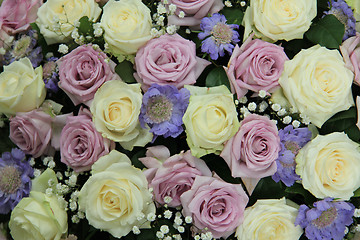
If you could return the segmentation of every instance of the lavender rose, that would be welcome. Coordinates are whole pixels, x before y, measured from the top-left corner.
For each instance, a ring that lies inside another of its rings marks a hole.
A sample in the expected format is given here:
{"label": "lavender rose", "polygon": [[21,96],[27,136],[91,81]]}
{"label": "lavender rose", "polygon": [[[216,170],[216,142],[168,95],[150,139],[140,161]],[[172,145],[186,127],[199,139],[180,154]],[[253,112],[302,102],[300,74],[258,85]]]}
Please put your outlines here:
{"label": "lavender rose", "polygon": [[52,136],[52,129],[51,125],[53,120],[52,120],[51,116],[39,110],[33,110],[29,112],[18,112],[15,117],[10,118],[10,139],[22,150],[27,154],[29,154],[36,158],[40,156],[45,153],[49,153],[52,148],[50,144]]}
{"label": "lavender rose", "polygon": [[91,114],[89,110],[85,109],[80,109],[78,116],[71,116],[67,117],[67,122],[61,133],[60,142],[61,161],[72,168],[77,172],[80,172],[90,170],[93,163],[98,160],[101,156],[105,155],[115,148],[115,143],[112,141],[102,137],[100,133],[96,131],[95,127],[91,119]]}
{"label": "lavender rose", "polygon": [[242,121],[238,132],[230,140],[226,142],[224,149],[220,155],[226,162],[230,168],[233,177],[239,177],[260,178],[273,175],[277,169],[275,160],[278,158],[278,154],[281,148],[280,145],[280,139],[278,135],[278,131],[276,125],[267,117],[254,114],[250,114]]}
{"label": "lavender rose", "polygon": [[340,47],[341,54],[342,54],[345,64],[345,66],[349,69],[355,74],[354,83],[359,86],[360,86],[360,33],[356,32],[356,36],[351,37],[344,41]]}
{"label": "lavender rose", "polygon": [[244,211],[248,201],[248,197],[244,191],[240,184],[233,184],[227,183],[217,178],[204,176],[197,176],[190,190],[181,195],[181,201],[183,208],[183,215],[192,217],[195,228],[194,231],[199,232],[206,228],[211,232],[214,238],[218,238],[222,237],[226,239],[230,235],[234,232],[237,227],[242,223]]}
{"label": "lavender rose", "polygon": [[170,157],[170,151],[164,146],[156,146],[154,147],[149,147],[145,157],[139,159],[148,169],[143,172],[145,174],[149,183],[149,187],[153,188],[154,192],[153,193],[156,201],[161,204],[165,204],[164,197],[171,197],[171,201],[167,206],[174,207],[181,206],[180,200],[180,196],[185,192],[190,189],[196,176],[211,176],[211,172],[203,160],[193,157],[190,151],[183,151]]}
{"label": "lavender rose", "polygon": [[190,85],[195,83],[197,79],[204,69],[210,62],[196,56],[196,46],[194,42],[184,39],[179,34],[171,35],[167,35],[167,34],[151,40],[137,52],[135,59],[135,67],[137,72],[133,74],[137,81],[142,84],[142,89],[147,90],[152,84],[156,83],[160,85],[173,85],[179,89],[186,85]]}
{"label": "lavender rose", "polygon": [[225,67],[226,72],[231,84],[232,92],[236,92],[238,98],[243,97],[248,91],[259,92],[261,89],[271,93],[275,87],[279,86],[278,80],[283,71],[285,62],[288,58],[285,53],[282,47],[276,45],[259,39],[252,40],[250,36],[240,47],[237,45],[234,50],[227,67]]}
{"label": "lavender rose", "polygon": [[[220,11],[224,7],[223,0],[168,0],[168,3],[176,5],[176,10],[175,14],[168,17],[168,24],[172,25],[187,26],[191,26],[195,29],[200,29],[199,26],[201,22],[201,19],[207,16]],[[185,13],[185,17],[181,18],[179,16],[181,10]]]}
{"label": "lavender rose", "polygon": [[89,104],[89,101],[92,100],[97,90],[104,82],[116,79],[120,79],[118,75],[114,72],[115,63],[108,59],[105,53],[104,53],[99,50],[95,50],[92,45],[83,45],[78,47],[68,54],[63,57],[58,61],[59,69],[59,87],[65,91],[75,105],[82,103]]}

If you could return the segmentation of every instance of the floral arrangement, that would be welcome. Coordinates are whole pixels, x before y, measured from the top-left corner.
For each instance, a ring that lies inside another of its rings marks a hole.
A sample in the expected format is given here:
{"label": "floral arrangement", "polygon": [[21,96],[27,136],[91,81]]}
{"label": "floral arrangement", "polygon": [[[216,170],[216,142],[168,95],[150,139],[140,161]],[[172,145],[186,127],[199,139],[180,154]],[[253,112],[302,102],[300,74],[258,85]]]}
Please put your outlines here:
{"label": "floral arrangement", "polygon": [[360,239],[360,123],[358,119],[360,99],[360,0],[136,0],[3,0],[0,7],[0,135],[0,239],[68,240],[113,239],[135,240],[172,239],[201,240],[220,239],[237,240],[278,239],[342,240]]}

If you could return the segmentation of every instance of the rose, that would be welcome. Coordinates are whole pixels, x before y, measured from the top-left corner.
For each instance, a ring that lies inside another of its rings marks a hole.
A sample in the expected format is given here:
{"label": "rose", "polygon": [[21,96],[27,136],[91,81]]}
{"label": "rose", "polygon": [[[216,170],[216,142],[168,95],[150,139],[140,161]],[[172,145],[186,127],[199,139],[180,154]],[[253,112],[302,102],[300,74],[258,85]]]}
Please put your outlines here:
{"label": "rose", "polygon": [[126,155],[113,149],[109,154],[102,157],[92,165],[92,176],[86,182],[80,191],[79,200],[79,208],[85,212],[86,217],[90,224],[96,228],[107,231],[115,237],[119,238],[126,235],[131,231],[133,226],[139,226],[144,223],[144,219],[136,219],[143,214],[146,216],[150,213],[155,214],[155,207],[152,201],[152,196],[147,187],[148,183],[145,176],[140,169],[133,167],[130,160]]}
{"label": "rose", "polygon": [[190,189],[196,176],[212,176],[211,172],[203,160],[193,157],[190,151],[182,151],[178,154],[171,156],[169,150],[164,146],[155,146],[153,147],[149,147],[146,153],[146,157],[140,158],[139,159],[148,169],[144,171],[149,183],[149,187],[153,188],[153,193],[156,201],[161,204],[165,204],[164,197],[171,197],[172,201],[166,204],[171,207],[175,207],[180,206],[180,196],[185,192]]}
{"label": "rose", "polygon": [[282,73],[284,68],[284,62],[288,59],[282,47],[257,39],[253,40],[250,36],[240,47],[236,45],[228,64],[228,67],[225,67],[226,72],[231,84],[232,91],[237,93],[237,97],[240,98],[244,96],[249,90],[257,93],[261,90],[272,92],[275,87],[279,86],[278,80]]}
{"label": "rose", "polygon": [[[171,25],[187,26],[191,26],[195,29],[200,29],[199,26],[201,22],[202,18],[207,17],[205,16],[211,15],[220,11],[224,6],[223,2],[220,0],[168,0],[168,4],[173,4],[176,6],[176,10],[175,14],[168,17],[168,24]],[[185,13],[185,17],[181,18],[179,16],[181,10]],[[161,1],[164,2],[164,0]]]}
{"label": "rose", "polygon": [[56,195],[49,196],[41,192],[31,191],[29,197],[23,198],[13,210],[11,214],[9,225],[11,235],[15,240],[20,239],[39,240],[37,239],[55,240],[59,240],[63,234],[67,232],[68,225],[67,224],[67,213],[60,205],[56,196]]}
{"label": "rose", "polygon": [[137,72],[133,74],[137,81],[142,84],[142,89],[147,90],[152,84],[156,83],[160,85],[173,85],[179,89],[186,85],[194,84],[199,76],[206,66],[210,64],[210,62],[196,56],[196,47],[194,42],[184,39],[179,34],[171,35],[166,34],[151,40],[137,52],[135,59],[135,67]]}
{"label": "rose", "polygon": [[89,20],[95,22],[101,14],[101,9],[98,5],[94,0],[47,0],[38,10],[36,22],[39,28],[41,33],[44,37],[48,45],[52,44],[57,43],[65,42],[71,39],[71,34],[75,28],[74,24],[82,17],[87,16]]}
{"label": "rose", "polygon": [[72,168],[77,172],[80,172],[90,170],[93,163],[98,160],[102,156],[108,154],[111,150],[115,148],[115,143],[102,137],[100,133],[96,131],[95,127],[91,119],[91,113],[86,109],[80,109],[78,116],[68,116],[66,125],[64,127],[61,132],[60,145],[61,161]]}
{"label": "rose", "polygon": [[198,229],[194,232],[200,232],[206,228],[211,232],[214,238],[218,238],[222,237],[226,239],[230,235],[234,232],[236,228],[243,222],[243,213],[248,201],[248,197],[244,191],[240,184],[233,184],[227,183],[217,178],[204,176],[197,176],[190,190],[189,190],[181,195],[181,201],[183,208],[183,216],[191,216],[193,220],[193,225]]}
{"label": "rose", "polygon": [[345,67],[345,64],[340,54],[337,50],[331,50],[317,45],[308,49],[302,50],[291,60],[285,62],[284,71],[279,81],[285,95],[291,105],[302,114],[308,117],[312,123],[318,127],[322,126],[324,122],[336,113],[347,109],[354,104],[352,96],[351,88],[353,80],[353,75],[351,71]]}
{"label": "rose", "polygon": [[152,38],[150,32],[152,25],[152,21],[149,9],[143,4],[141,0],[123,0],[119,1],[111,0],[106,3],[103,10],[104,12],[101,19],[101,26],[104,30],[104,39],[108,46],[109,51],[115,55],[126,55],[135,54],[139,48]]}
{"label": "rose", "polygon": [[239,123],[235,105],[233,101],[233,97],[229,90],[223,85],[210,88],[205,87],[185,86],[185,88],[189,90],[191,94],[188,107],[183,117],[183,122],[186,128],[187,142],[193,155],[196,157],[200,157],[207,154],[212,153],[220,154],[224,146],[224,142],[231,138],[237,131],[239,127]]}
{"label": "rose", "polygon": [[238,132],[230,140],[226,142],[225,146],[220,156],[225,160],[231,170],[232,177],[239,177],[260,178],[273,175],[277,169],[275,160],[278,158],[278,154],[281,148],[280,141],[276,124],[269,119],[268,117],[254,114],[247,115],[242,122]]}
{"label": "rose", "polygon": [[298,205],[283,198],[278,200],[274,199],[258,200],[254,205],[245,209],[244,218],[244,222],[236,229],[236,235],[237,239],[246,240],[261,239],[280,240],[299,239],[303,232],[302,228],[294,225],[295,220],[298,213]]}
{"label": "rose", "polygon": [[[118,75],[115,72],[115,63],[107,58],[106,54],[99,50],[95,50],[92,45],[83,45],[78,47],[63,57],[58,61],[59,69],[59,87],[63,89],[71,99],[75,105],[82,103],[89,104],[89,101],[92,100],[96,91],[104,82],[116,79],[120,79]],[[107,59],[109,60],[107,64]]]}
{"label": "rose", "polygon": [[349,200],[355,190],[360,187],[360,175],[358,174],[360,170],[360,157],[359,144],[356,143],[349,139],[345,133],[335,132],[324,136],[319,135],[301,149],[296,157],[296,172],[302,179],[302,184],[304,188],[308,190],[317,198],[333,197],[345,200]]}
{"label": "rose", "polygon": [[100,132],[105,137],[109,139],[120,143],[125,149],[132,150],[133,146],[143,146],[152,140],[152,135],[148,129],[144,129],[140,127],[140,124],[138,119],[142,102],[142,96],[140,86],[140,84],[127,84],[118,80],[112,80],[104,83],[97,91],[91,104],[90,110],[93,116],[93,119],[96,130]]}
{"label": "rose", "polygon": [[42,5],[43,1],[41,0],[4,0],[1,5],[0,10],[0,15],[1,31],[5,31],[7,34],[14,35],[17,33],[28,30],[30,27],[30,23],[35,22],[37,16],[37,12],[38,8]]}
{"label": "rose", "polygon": [[289,41],[293,39],[299,39],[303,38],[303,34],[308,30],[317,13],[317,2],[313,0],[302,0],[304,1],[292,0],[285,1],[279,0],[251,0],[250,5],[246,10],[243,20],[243,25],[245,26],[244,39],[248,37],[253,30],[256,37],[267,41],[271,41],[275,42],[279,40],[284,40]]}
{"label": "rose", "polygon": [[354,83],[360,86],[360,33],[356,32],[356,36],[351,37],[346,40],[341,44],[340,49],[342,55],[345,63],[345,66],[349,69],[355,74]]}
{"label": "rose", "polygon": [[42,79],[42,67],[40,66],[34,70],[33,66],[28,58],[22,58],[21,60],[15,61],[9,65],[4,66],[4,71],[0,73],[0,113],[10,114],[14,114],[17,112],[25,112],[30,111],[40,106],[44,100],[46,95],[45,85]]}

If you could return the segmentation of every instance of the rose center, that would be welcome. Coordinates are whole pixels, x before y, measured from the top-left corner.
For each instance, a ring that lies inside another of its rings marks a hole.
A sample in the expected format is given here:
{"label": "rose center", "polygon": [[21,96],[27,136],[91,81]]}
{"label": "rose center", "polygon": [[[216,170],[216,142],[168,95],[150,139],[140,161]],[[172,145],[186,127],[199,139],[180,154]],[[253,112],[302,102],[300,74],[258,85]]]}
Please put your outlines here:
{"label": "rose center", "polygon": [[20,186],[22,182],[20,172],[13,166],[7,166],[5,167],[0,169],[0,190],[5,193],[7,194],[11,194],[15,192]]}
{"label": "rose center", "polygon": [[172,113],[173,108],[173,104],[169,99],[162,95],[156,95],[158,96],[153,96],[149,98],[148,104],[147,107],[146,112],[148,116],[154,123],[158,123],[170,120]]}
{"label": "rose center", "polygon": [[226,44],[231,42],[232,38],[233,35],[232,30],[229,26],[223,23],[219,22],[213,28],[211,32],[217,44]]}
{"label": "rose center", "polygon": [[323,228],[330,225],[336,218],[337,216],[337,211],[335,207],[331,207],[325,211],[316,219],[311,222],[315,225],[315,226],[319,228]]}

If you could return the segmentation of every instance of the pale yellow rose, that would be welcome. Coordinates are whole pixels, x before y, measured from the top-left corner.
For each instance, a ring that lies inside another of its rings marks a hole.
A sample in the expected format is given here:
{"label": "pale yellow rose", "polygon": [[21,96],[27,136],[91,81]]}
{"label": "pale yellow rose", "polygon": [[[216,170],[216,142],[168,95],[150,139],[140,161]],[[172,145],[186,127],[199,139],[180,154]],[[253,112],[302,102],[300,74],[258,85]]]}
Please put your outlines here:
{"label": "pale yellow rose", "polygon": [[301,149],[296,157],[296,173],[301,176],[303,187],[308,190],[317,198],[324,198],[328,197],[337,198],[344,200],[348,200],[353,196],[353,192],[360,187],[360,145],[350,140],[345,133],[335,132],[324,136],[319,135]]}
{"label": "pale yellow rose", "polygon": [[79,199],[79,208],[85,212],[86,218],[93,227],[107,231],[115,237],[119,238],[126,235],[131,231],[133,226],[145,226],[146,218],[139,220],[137,218],[142,215],[146,216],[150,213],[155,213],[155,207],[152,199],[152,195],[148,189],[148,183],[144,174],[141,170],[132,166],[130,160],[126,155],[113,149],[109,154],[102,157],[92,165],[92,175],[87,181],[80,192]]}
{"label": "pale yellow rose", "polygon": [[105,41],[108,45],[108,50],[115,55],[126,55],[135,54],[139,48],[152,38],[150,32],[152,25],[152,21],[150,13],[150,9],[139,0],[123,0],[119,1],[111,0],[104,5],[104,12],[101,19],[101,26],[104,30],[104,37]]}
{"label": "pale yellow rose", "polygon": [[245,209],[243,223],[237,228],[235,237],[240,240],[295,240],[299,239],[303,232],[302,227],[294,225],[295,220],[298,213],[298,205],[283,198],[281,199],[257,200],[257,202],[252,206]]}
{"label": "pale yellow rose", "polygon": [[184,87],[189,90],[191,94],[188,107],[183,117],[183,122],[185,126],[187,138],[187,142],[193,155],[198,158],[204,155],[212,153],[220,154],[224,147],[224,142],[228,140],[238,131],[240,124],[238,120],[236,108],[233,100],[233,96],[230,92],[227,87],[223,85],[216,87],[209,88],[192,86],[189,85]]}
{"label": "pale yellow rose", "polygon": [[91,21],[95,22],[101,14],[101,9],[97,3],[93,0],[47,0],[38,10],[36,24],[39,26],[41,34],[43,35],[48,45],[56,43],[66,42],[71,39],[71,33],[75,28],[75,24],[81,17],[87,16]]}
{"label": "pale yellow rose", "polygon": [[256,37],[261,38],[267,41],[271,41],[284,40],[288,41],[294,39],[302,39],[304,34],[309,28],[317,13],[317,0],[312,0],[251,0],[250,5],[246,10],[243,20],[243,24],[245,27],[244,40],[254,31]]}
{"label": "pale yellow rose", "polygon": [[302,50],[291,60],[285,62],[284,71],[278,82],[281,86],[286,97],[291,105],[300,113],[307,116],[313,124],[319,127],[332,116],[338,112],[349,109],[354,103],[351,88],[354,76],[350,69],[346,68],[343,59],[337,50],[330,50],[319,45],[316,45],[310,48]]}
{"label": "pale yellow rose", "polygon": [[29,59],[27,58],[23,58],[4,67],[4,71],[0,75],[0,113],[9,114],[14,114],[17,112],[27,112],[39,107],[45,99],[46,94],[45,85],[42,77],[43,71],[41,66],[34,69]]}
{"label": "pale yellow rose", "polygon": [[63,234],[66,234],[68,226],[67,219],[67,213],[60,205],[56,196],[55,195],[49,196],[41,192],[31,191],[29,197],[23,198],[12,211],[9,224],[10,232],[14,240],[20,240],[24,239],[31,240],[59,240]]}
{"label": "pale yellow rose", "polygon": [[104,83],[97,91],[91,104],[90,109],[93,116],[93,120],[95,127],[104,137],[120,143],[125,149],[132,150],[133,146],[143,146],[152,140],[152,134],[148,131],[150,130],[141,128],[138,117],[139,117],[142,100],[142,95],[140,87],[140,84],[127,84],[118,80],[113,80]]}

